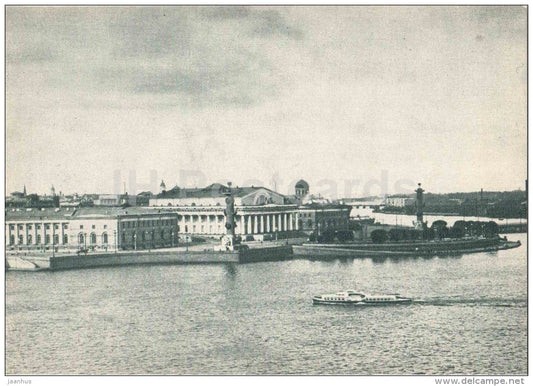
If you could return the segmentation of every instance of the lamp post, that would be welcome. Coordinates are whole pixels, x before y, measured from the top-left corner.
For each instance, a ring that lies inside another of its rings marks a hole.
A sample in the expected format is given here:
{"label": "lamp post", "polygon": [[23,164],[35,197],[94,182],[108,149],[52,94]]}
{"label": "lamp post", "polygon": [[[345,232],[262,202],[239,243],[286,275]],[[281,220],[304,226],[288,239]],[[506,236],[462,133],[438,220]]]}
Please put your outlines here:
{"label": "lamp post", "polygon": [[52,252],[52,257],[55,257],[55,226],[52,222]]}

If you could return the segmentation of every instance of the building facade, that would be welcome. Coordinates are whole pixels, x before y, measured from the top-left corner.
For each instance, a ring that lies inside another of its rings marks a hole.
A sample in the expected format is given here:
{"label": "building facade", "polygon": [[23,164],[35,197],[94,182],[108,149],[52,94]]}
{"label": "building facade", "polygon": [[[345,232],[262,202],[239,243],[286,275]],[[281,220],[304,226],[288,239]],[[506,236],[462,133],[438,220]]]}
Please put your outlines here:
{"label": "building facade", "polygon": [[251,235],[304,232],[309,233],[313,230],[317,222],[324,225],[323,229],[329,227],[337,229],[348,227],[349,214],[351,207],[342,205],[324,204],[301,205],[301,194],[308,194],[309,186],[305,181],[301,180],[295,186],[296,198],[284,196],[265,187],[234,187],[218,184],[214,184],[202,189],[183,189],[175,188],[150,199],[150,206],[177,213],[179,233],[191,235],[219,236],[225,234],[225,198],[230,194],[234,197],[236,214],[235,219],[236,226],[235,233],[242,236]]}
{"label": "building facade", "polygon": [[10,209],[6,211],[6,245],[8,249],[72,251],[89,250],[101,251],[127,249],[149,249],[175,246],[178,242],[178,230],[177,215],[173,213],[141,208],[74,208],[57,209],[25,210]]}

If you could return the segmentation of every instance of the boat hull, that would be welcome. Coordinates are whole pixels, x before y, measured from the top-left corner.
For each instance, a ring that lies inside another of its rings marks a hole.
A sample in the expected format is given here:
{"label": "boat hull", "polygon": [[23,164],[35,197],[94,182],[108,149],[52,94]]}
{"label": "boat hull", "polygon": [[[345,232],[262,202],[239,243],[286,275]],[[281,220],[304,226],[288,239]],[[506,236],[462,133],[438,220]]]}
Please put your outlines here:
{"label": "boat hull", "polygon": [[385,301],[361,301],[339,300],[326,300],[314,297],[313,300],[313,305],[340,305],[363,306],[382,306],[404,304],[408,304],[412,303],[412,299],[406,298],[400,298],[395,300]]}

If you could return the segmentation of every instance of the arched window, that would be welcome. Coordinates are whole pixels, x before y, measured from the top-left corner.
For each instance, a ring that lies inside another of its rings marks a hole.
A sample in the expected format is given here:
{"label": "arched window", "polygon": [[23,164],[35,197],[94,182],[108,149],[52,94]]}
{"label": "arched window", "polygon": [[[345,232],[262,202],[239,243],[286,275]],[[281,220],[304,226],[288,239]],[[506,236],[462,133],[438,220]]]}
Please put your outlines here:
{"label": "arched window", "polygon": [[108,235],[105,231],[102,235],[102,243],[104,244],[108,244]]}
{"label": "arched window", "polygon": [[84,244],[84,235],[83,233],[79,233],[78,238],[78,243],[80,244]]}
{"label": "arched window", "polygon": [[45,244],[50,244],[51,238],[50,240],[50,235],[48,234],[46,235],[45,236]]}
{"label": "arched window", "polygon": [[91,245],[95,245],[96,243],[96,235],[95,233],[91,233],[90,237],[90,241]]}

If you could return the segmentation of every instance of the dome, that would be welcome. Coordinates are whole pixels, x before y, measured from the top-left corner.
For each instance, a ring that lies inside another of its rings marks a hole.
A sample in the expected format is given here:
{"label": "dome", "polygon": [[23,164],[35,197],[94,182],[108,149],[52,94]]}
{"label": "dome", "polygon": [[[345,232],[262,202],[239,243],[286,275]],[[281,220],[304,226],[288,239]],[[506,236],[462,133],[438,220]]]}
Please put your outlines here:
{"label": "dome", "polygon": [[309,185],[305,180],[301,179],[296,183],[295,188],[308,190],[309,189]]}

